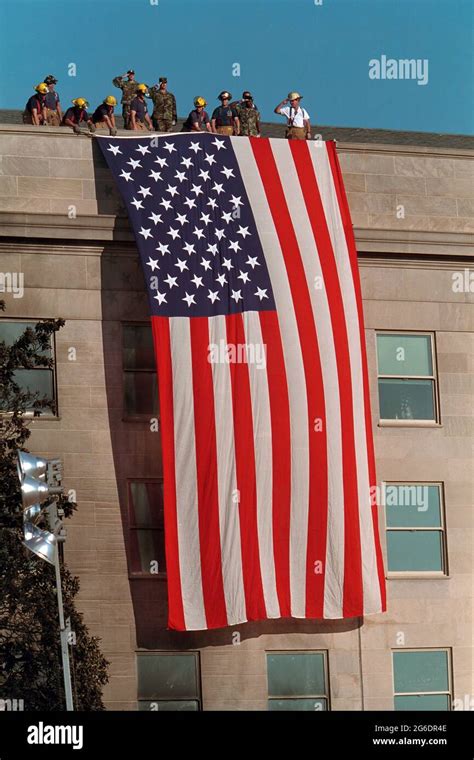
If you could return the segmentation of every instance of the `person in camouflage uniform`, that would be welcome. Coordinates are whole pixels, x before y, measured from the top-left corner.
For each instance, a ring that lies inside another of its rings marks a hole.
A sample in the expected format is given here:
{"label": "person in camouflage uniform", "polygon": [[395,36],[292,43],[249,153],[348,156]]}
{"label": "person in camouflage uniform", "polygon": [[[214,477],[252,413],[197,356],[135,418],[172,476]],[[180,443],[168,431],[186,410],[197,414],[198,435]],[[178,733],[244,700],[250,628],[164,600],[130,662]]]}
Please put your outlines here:
{"label": "person in camouflage uniform", "polygon": [[152,120],[155,131],[164,132],[171,132],[173,127],[176,125],[177,117],[176,100],[174,94],[167,90],[167,77],[159,77],[159,84],[154,85],[149,92],[154,105],[152,116]]}
{"label": "person in camouflage uniform", "polygon": [[253,101],[253,98],[250,92],[244,91],[241,101],[235,104],[233,104],[238,114],[240,125],[240,135],[245,136],[253,136],[260,137],[260,114],[256,106]]}
{"label": "person in camouflage uniform", "polygon": [[[137,94],[138,84],[135,80],[135,74],[134,70],[128,70],[126,74],[114,78],[112,82],[114,86],[122,90],[122,97],[121,101],[122,107],[122,114],[124,122],[124,128],[129,130],[130,112],[130,104]],[[128,76],[128,80],[124,78]]]}

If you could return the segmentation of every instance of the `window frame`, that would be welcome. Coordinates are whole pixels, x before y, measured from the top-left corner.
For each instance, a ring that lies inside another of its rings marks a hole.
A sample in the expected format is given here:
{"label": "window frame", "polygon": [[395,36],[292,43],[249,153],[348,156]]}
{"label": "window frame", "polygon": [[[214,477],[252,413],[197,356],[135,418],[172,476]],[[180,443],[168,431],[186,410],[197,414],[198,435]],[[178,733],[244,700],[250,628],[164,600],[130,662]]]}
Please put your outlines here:
{"label": "window frame", "polygon": [[[446,517],[444,481],[390,481],[382,480],[382,487],[394,485],[409,486],[416,486],[420,485],[427,486],[437,486],[440,497],[440,527],[391,527],[387,525],[387,519],[386,506],[384,503],[385,538],[386,556],[387,560],[386,565],[386,580],[407,579],[442,579],[450,577],[449,572],[448,549]],[[389,531],[411,532],[416,531],[420,531],[441,532],[442,561],[443,571],[415,571],[411,570],[401,571],[393,571],[388,569],[388,546],[387,535]]]}
{"label": "window frame", "polygon": [[[52,373],[52,377],[53,395],[52,399],[55,403],[56,409],[56,414],[49,408],[43,413],[35,417],[33,410],[27,410],[21,413],[21,417],[37,421],[44,420],[57,420],[61,419],[59,407],[57,371],[57,359],[56,332],[53,332],[50,337],[51,343],[51,357],[53,361],[53,366],[51,369],[43,367],[36,367],[31,369]],[[54,317],[14,317],[0,316],[0,322],[5,322],[31,324],[35,325],[37,323],[54,319]],[[0,415],[8,416],[14,413],[7,410],[5,411],[0,411]],[[18,367],[19,370],[29,371],[29,368],[24,368]]]}
{"label": "window frame", "polygon": [[[392,655],[391,659],[392,673],[392,682],[394,711],[396,711],[395,702],[395,697],[414,696],[447,695],[448,699],[449,709],[445,712],[449,712],[453,710],[453,699],[454,695],[453,676],[452,647],[418,647],[400,648],[391,649]],[[448,691],[429,691],[425,692],[421,691],[413,692],[395,692],[395,662],[394,653],[399,653],[401,652],[446,652],[447,656],[447,669]]]}
{"label": "window frame", "polygon": [[[303,699],[326,700],[326,712],[331,711],[330,675],[329,670],[329,661],[328,650],[324,649],[316,649],[306,650],[302,649],[292,650],[284,650],[279,649],[275,650],[265,650],[266,675],[267,679],[267,711],[269,711],[269,702],[272,700],[294,700]],[[326,694],[320,695],[307,694],[297,695],[269,695],[268,667],[268,655],[300,655],[298,654],[308,655],[315,654],[319,654],[323,655],[324,678]]]}
{"label": "window frame", "polygon": [[[125,378],[126,374],[148,373],[156,375],[157,385],[158,389],[158,374],[156,365],[154,369],[150,368],[132,369],[125,367],[124,336],[124,328],[130,326],[137,327],[139,326],[148,327],[152,332],[151,321],[139,320],[135,321],[126,320],[121,322],[121,346],[122,368],[122,422],[136,422],[149,423],[154,416],[153,412],[146,414],[139,414],[129,413],[126,408],[125,401]],[[159,394],[158,396],[158,407],[156,415],[156,419],[160,422]]]}
{"label": "window frame", "polygon": [[[383,427],[442,427],[439,391],[438,368],[437,362],[436,336],[434,331],[419,330],[375,329],[375,349],[377,380],[378,412],[378,426]],[[428,380],[432,381],[434,413],[436,417],[432,420],[400,419],[385,418],[381,417],[379,380],[384,379]],[[380,373],[379,368],[379,363],[377,339],[379,335],[399,335],[430,336],[432,375],[393,375]]]}
{"label": "window frame", "polygon": [[[138,684],[138,674],[137,677],[137,705],[141,702],[156,703],[174,701],[197,701],[198,705],[198,712],[203,712],[201,673],[200,650],[187,650],[183,651],[179,650],[160,650],[146,651],[136,650],[137,661],[139,657],[166,656],[182,655],[193,656],[195,667],[196,682],[198,697],[175,697],[172,699],[140,699],[138,695],[139,691]],[[146,712],[156,712],[151,709]]]}
{"label": "window frame", "polygon": [[[164,481],[164,476],[159,476],[154,478],[138,478],[140,477],[127,478],[126,482],[127,494],[127,509],[128,529],[131,535],[131,531],[146,530],[157,533],[160,532],[163,534],[163,541],[165,538],[164,519],[163,522],[163,528],[151,527],[135,524],[135,517],[131,485],[134,483],[160,483],[163,487]],[[130,580],[140,579],[141,580],[146,579],[167,581],[167,571],[160,571],[157,573],[153,573],[141,571],[133,571],[132,556],[132,546],[130,540],[130,558],[129,571],[128,575]]]}

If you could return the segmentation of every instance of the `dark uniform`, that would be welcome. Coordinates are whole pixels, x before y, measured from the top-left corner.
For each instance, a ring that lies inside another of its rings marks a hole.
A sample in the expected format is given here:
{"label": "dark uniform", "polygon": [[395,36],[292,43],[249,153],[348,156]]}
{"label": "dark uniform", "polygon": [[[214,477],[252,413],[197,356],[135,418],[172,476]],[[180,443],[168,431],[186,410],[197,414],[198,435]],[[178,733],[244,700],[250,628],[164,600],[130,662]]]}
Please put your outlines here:
{"label": "dark uniform", "polygon": [[53,90],[48,92],[45,96],[46,116],[46,121],[49,126],[60,126],[60,116],[57,109],[57,106],[59,102],[59,96],[57,92]]}
{"label": "dark uniform", "polygon": [[125,80],[120,76],[115,78],[114,78],[112,82],[114,86],[120,88],[122,91],[122,97],[121,101],[122,107],[122,114],[124,121],[124,128],[129,130],[130,104],[135,97],[137,93],[139,83],[136,81]]}
{"label": "dark uniform", "polygon": [[216,129],[219,134],[232,135],[234,131],[234,119],[238,118],[238,114],[236,109],[229,105],[227,106],[219,106],[213,111],[212,120],[216,120]]}
{"label": "dark uniform", "polygon": [[147,129],[145,118],[145,114],[148,114],[148,108],[146,102],[138,97],[135,97],[130,104],[130,111],[132,110],[136,112],[136,124],[137,128],[143,130]]}
{"label": "dark uniform", "polygon": [[171,132],[174,125],[177,119],[176,99],[173,93],[167,91],[163,92],[158,85],[154,85],[149,91],[154,107],[152,114],[152,119],[154,130],[162,132]]}
{"label": "dark uniform", "polygon": [[30,97],[27,102],[23,114],[23,124],[33,124],[32,110],[36,109],[41,123],[43,123],[43,110],[45,107],[45,96],[40,93],[36,93]]}
{"label": "dark uniform", "polygon": [[105,116],[112,117],[114,113],[114,107],[105,103],[102,103],[97,107],[92,116],[92,121],[97,127],[102,128],[109,128],[105,120]]}
{"label": "dark uniform", "polygon": [[203,109],[200,113],[198,109],[193,109],[189,114],[187,120],[183,123],[182,131],[194,131],[193,126],[197,124],[199,128],[199,131],[208,131],[206,125],[210,123],[209,114]]}
{"label": "dark uniform", "polygon": [[74,106],[67,109],[63,116],[62,122],[62,126],[69,126],[65,124],[66,119],[72,120],[75,125],[87,124],[90,118],[87,112],[84,108],[78,106]]}

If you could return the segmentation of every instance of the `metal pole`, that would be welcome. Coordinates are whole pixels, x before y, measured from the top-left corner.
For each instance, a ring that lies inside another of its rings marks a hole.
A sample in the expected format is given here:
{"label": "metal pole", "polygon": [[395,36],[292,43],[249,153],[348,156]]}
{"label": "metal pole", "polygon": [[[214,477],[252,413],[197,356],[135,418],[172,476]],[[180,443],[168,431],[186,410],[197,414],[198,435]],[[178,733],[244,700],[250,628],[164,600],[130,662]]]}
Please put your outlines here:
{"label": "metal pole", "polygon": [[58,546],[56,546],[55,557],[55,567],[58,605],[60,629],[60,633],[62,660],[64,680],[64,684],[66,703],[66,711],[74,711],[70,670],[68,642],[68,629],[65,624],[62,594],[60,566]]}

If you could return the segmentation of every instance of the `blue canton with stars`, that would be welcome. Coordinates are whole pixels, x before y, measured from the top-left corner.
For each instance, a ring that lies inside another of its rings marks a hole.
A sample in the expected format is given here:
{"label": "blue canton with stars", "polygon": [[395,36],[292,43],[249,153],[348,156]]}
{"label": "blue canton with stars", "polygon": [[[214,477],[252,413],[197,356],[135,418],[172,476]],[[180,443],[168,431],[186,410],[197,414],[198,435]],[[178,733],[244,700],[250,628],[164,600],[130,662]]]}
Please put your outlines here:
{"label": "blue canton with stars", "polygon": [[251,208],[230,138],[206,133],[129,138],[99,138],[99,144],[124,200],[140,253],[147,283],[152,316],[215,316],[250,311],[275,310],[274,298],[265,259]]}

